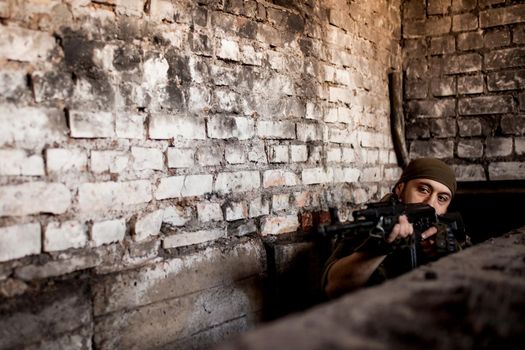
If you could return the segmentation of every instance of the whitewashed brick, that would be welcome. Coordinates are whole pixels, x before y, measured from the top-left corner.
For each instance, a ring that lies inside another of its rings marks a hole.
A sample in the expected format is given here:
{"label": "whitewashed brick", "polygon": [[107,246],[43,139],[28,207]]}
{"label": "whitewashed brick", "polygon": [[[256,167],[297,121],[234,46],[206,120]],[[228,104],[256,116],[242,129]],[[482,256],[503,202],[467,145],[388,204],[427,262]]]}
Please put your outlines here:
{"label": "whitewashed brick", "polygon": [[46,149],[46,161],[47,169],[49,173],[81,172],[85,171],[87,168],[87,155],[86,151],[78,149]]}
{"label": "whitewashed brick", "polygon": [[446,158],[452,158],[454,154],[454,141],[452,140],[432,139],[430,140],[421,141],[417,140],[412,142],[410,146],[409,154],[411,158],[426,157],[433,157],[441,159]]}
{"label": "whitewashed brick", "polygon": [[152,148],[136,147],[132,147],[131,151],[133,159],[133,168],[136,170],[164,170],[164,160],[163,153],[160,149]]}
{"label": "whitewashed brick", "polygon": [[149,138],[154,139],[169,139],[173,138],[192,139],[198,139],[202,140],[206,139],[206,129],[204,119],[195,117],[184,117],[169,115],[152,115],[149,119]]}
{"label": "whitewashed brick", "polygon": [[353,168],[335,168],[334,171],[334,182],[339,183],[343,182],[352,183],[356,182],[360,179],[361,172],[359,169]]}
{"label": "whitewashed brick", "polygon": [[183,175],[181,176],[175,176],[164,178],[162,178],[155,192],[155,198],[159,200],[170,198],[177,198],[195,196],[200,196],[212,192],[212,175]]}
{"label": "whitewashed brick", "polygon": [[333,143],[348,144],[356,144],[356,135],[352,131],[347,128],[341,129],[332,127],[328,129],[328,140]]}
{"label": "whitewashed brick", "polygon": [[513,150],[513,141],[511,138],[495,137],[489,137],[486,141],[485,155],[488,157],[507,156],[511,155]]}
{"label": "whitewashed brick", "polygon": [[173,4],[170,0],[151,0],[150,5],[150,18],[156,21],[160,22],[164,20],[172,22],[175,15],[175,10]]}
{"label": "whitewashed brick", "polygon": [[0,96],[11,98],[16,97],[18,93],[25,90],[27,85],[26,71],[21,69],[10,69],[3,67],[0,73]]}
{"label": "whitewashed brick", "polygon": [[232,221],[244,219],[248,217],[248,207],[246,203],[244,202],[230,202],[229,204],[225,206],[225,217],[227,221]]}
{"label": "whitewashed brick", "polygon": [[202,147],[197,150],[197,154],[198,164],[202,166],[215,166],[220,165],[223,159],[223,150],[217,147],[213,148],[214,147]]}
{"label": "whitewashed brick", "polygon": [[304,142],[313,141],[319,141],[323,140],[323,134],[321,126],[317,124],[313,124],[297,123],[297,139]]}
{"label": "whitewashed brick", "polygon": [[263,61],[263,53],[261,53],[257,52],[253,46],[249,45],[245,45],[241,46],[241,61],[245,64],[257,66],[261,66]]}
{"label": "whitewashed brick", "polygon": [[283,121],[257,121],[257,136],[266,139],[295,139],[296,135],[295,130],[295,124],[291,122]]}
{"label": "whitewashed brick", "polygon": [[486,181],[485,171],[482,165],[474,164],[469,165],[453,165],[452,167],[456,175],[457,181]]}
{"label": "whitewashed brick", "polygon": [[151,57],[144,62],[143,67],[144,75],[142,87],[149,91],[156,91],[160,87],[165,86],[168,80],[168,76],[169,64],[164,57]]}
{"label": "whitewashed brick", "polygon": [[280,169],[276,169],[272,170],[268,170],[263,173],[263,187],[265,188],[281,186],[295,186],[300,184],[299,177],[293,172],[288,170]]}
{"label": "whitewashed brick", "polygon": [[65,185],[58,183],[36,182],[31,182],[18,185],[6,186],[0,187],[0,216],[21,216],[33,214],[44,213],[61,214],[67,211],[71,204],[71,194],[69,190]]}
{"label": "whitewashed brick", "polygon": [[77,221],[67,221],[63,222],[52,222],[47,225],[44,235],[44,250],[45,252],[65,250],[71,248],[81,248],[85,246],[87,242],[87,230],[85,224]]}
{"label": "whitewashed brick", "polygon": [[396,164],[398,163],[397,159],[398,159],[395,151],[390,149],[388,159],[389,159],[388,163],[392,164]]}
{"label": "whitewashed brick", "polygon": [[525,137],[516,137],[515,140],[515,150],[518,155],[522,155],[525,154]]}
{"label": "whitewashed brick", "polygon": [[268,56],[268,61],[270,65],[271,68],[279,71],[285,69],[286,63],[286,61],[282,53],[273,51],[269,51],[267,52]]}
{"label": "whitewashed brick", "polygon": [[86,183],[79,186],[78,194],[79,206],[80,210],[84,212],[89,212],[101,210],[117,209],[129,205],[146,203],[152,200],[152,192],[151,183],[146,180],[136,180],[138,181],[118,182]]}
{"label": "whitewashed brick", "polygon": [[195,149],[186,148],[182,149],[178,148],[169,147],[167,151],[167,159],[169,168],[187,168],[195,166]]}
{"label": "whitewashed brick", "polygon": [[261,234],[264,236],[269,235],[277,235],[285,233],[294,232],[298,230],[299,224],[297,215],[288,215],[286,216],[271,216],[264,218],[262,226]]}
{"label": "whitewashed brick", "polygon": [[47,144],[63,141],[67,138],[67,129],[62,111],[53,109],[33,108],[29,107],[21,108],[17,108],[11,105],[0,105],[0,147],[8,145],[14,145],[21,148],[36,148],[41,149]]}
{"label": "whitewashed brick", "polygon": [[272,197],[272,211],[275,212],[289,209],[290,205],[290,198],[289,194],[274,194]]}
{"label": "whitewashed brick", "polygon": [[362,170],[362,174],[360,178],[360,182],[376,182],[381,180],[382,179],[381,174],[382,174],[381,167],[368,167],[363,169]]}
{"label": "whitewashed brick", "polygon": [[293,195],[294,202],[293,200],[293,205],[298,208],[303,208],[309,205],[311,200],[311,196],[310,192],[306,191],[301,191],[303,192],[294,192]]}
{"label": "whitewashed brick", "polygon": [[0,34],[0,57],[11,60],[26,62],[35,62],[47,60],[51,51],[55,47],[56,41],[50,33],[37,31],[11,26],[3,25]]}
{"label": "whitewashed brick", "polygon": [[223,66],[219,66],[213,63],[210,68],[210,74],[214,85],[219,86],[235,86],[238,81],[238,71],[230,67]]}
{"label": "whitewashed brick", "polygon": [[76,138],[107,138],[115,136],[115,119],[113,114],[109,112],[95,112],[73,111],[69,111],[69,122],[71,133],[71,137]]}
{"label": "whitewashed brick", "polygon": [[198,114],[202,112],[210,109],[211,102],[212,96],[211,98],[211,93],[208,87],[204,86],[193,86],[189,88],[188,106],[188,110],[194,114]]}
{"label": "whitewashed brick", "polygon": [[136,16],[140,17],[143,13],[144,7],[144,0],[113,0],[112,3],[116,5],[116,10],[115,8],[116,13],[121,14],[128,16]]}
{"label": "whitewashed brick", "polygon": [[[289,76],[281,74],[278,74],[264,81],[264,83],[261,87],[263,92],[272,91],[284,95],[292,96],[295,93],[293,80]],[[257,88],[254,89],[257,90]]]}
{"label": "whitewashed brick", "polygon": [[144,127],[145,117],[144,115],[120,112],[116,116],[116,134],[118,138],[135,139],[144,139],[145,135],[145,131]]}
{"label": "whitewashed brick", "polygon": [[225,150],[225,157],[226,161],[230,164],[242,164],[246,162],[246,156],[244,152],[244,149],[239,145],[226,145]]}
{"label": "whitewashed brick", "polygon": [[170,226],[182,226],[191,220],[192,216],[192,210],[190,207],[176,206],[165,207],[164,212],[163,223],[164,223]]}
{"label": "whitewashed brick", "polygon": [[337,123],[339,118],[338,117],[338,108],[336,107],[331,107],[333,108],[328,108],[325,110],[324,121],[330,123]]}
{"label": "whitewashed brick", "polygon": [[219,203],[203,202],[197,204],[197,211],[198,217],[200,222],[218,221],[222,221],[223,215],[221,207]]}
{"label": "whitewashed brick", "polygon": [[239,61],[240,55],[240,51],[238,43],[234,41],[227,39],[221,39],[219,43],[217,54],[217,57],[225,60],[238,61]]}
{"label": "whitewashed brick", "polygon": [[122,241],[124,239],[126,231],[126,223],[125,219],[116,219],[112,220],[108,220],[94,223],[91,230],[91,239],[96,246],[101,246],[105,244],[108,244]]}
{"label": "whitewashed brick", "polygon": [[3,150],[0,150],[0,175],[12,175],[16,176],[20,175],[37,176],[45,175],[43,158],[39,155],[34,154],[30,156],[25,150],[15,149],[7,149]]}
{"label": "whitewashed brick", "polygon": [[92,56],[94,64],[98,67],[106,71],[115,71],[115,66],[114,68],[113,62],[115,59],[115,52],[117,48],[115,45],[106,45],[101,48],[94,48]]}
{"label": "whitewashed brick", "polygon": [[357,86],[352,78],[351,73],[347,70],[341,69],[337,69],[335,72],[335,81],[340,84],[345,85],[346,85],[348,89],[355,89]]}
{"label": "whitewashed brick", "polygon": [[240,94],[236,92],[225,88],[222,88],[213,90],[214,99],[216,103],[215,104],[216,109],[221,112],[230,113],[237,112],[239,109]]}
{"label": "whitewashed brick", "polygon": [[127,167],[129,162],[129,157],[126,153],[117,151],[91,151],[91,171],[95,173],[101,173],[107,171],[111,173],[120,173],[124,171]]}
{"label": "whitewashed brick", "polygon": [[219,173],[216,180],[215,185],[215,191],[225,193],[234,192],[242,192],[254,190],[260,188],[260,176],[258,171],[238,171],[240,172],[223,173]]}
{"label": "whitewashed brick", "polygon": [[522,162],[495,162],[489,164],[489,180],[512,180],[525,179],[525,164]]}
{"label": "whitewashed brick", "polygon": [[342,152],[340,148],[331,148],[326,151],[326,160],[329,162],[340,162],[341,160]]}
{"label": "whitewashed brick", "polygon": [[217,229],[213,230],[204,230],[192,232],[184,232],[169,236],[163,239],[163,248],[167,249],[203,243],[216,240],[222,238],[226,237],[226,231],[223,229]]}
{"label": "whitewashed brick", "polygon": [[248,161],[263,164],[267,164],[268,162],[266,154],[264,147],[264,145],[260,144],[254,144],[250,149],[248,153]]}
{"label": "whitewashed brick", "polygon": [[[311,102],[307,102],[306,107],[306,112],[305,119],[321,120],[324,113],[322,107],[316,104]],[[311,124],[304,124],[307,125],[313,125]]]}
{"label": "whitewashed brick", "polygon": [[378,148],[387,146],[387,143],[385,143],[385,137],[383,134],[371,132],[364,131],[361,131],[357,132],[357,137],[359,142],[362,147],[378,147]]}
{"label": "whitewashed brick", "polygon": [[347,88],[330,86],[328,89],[329,95],[329,101],[331,102],[335,102],[352,103],[353,93],[353,91]]}
{"label": "whitewashed brick", "polygon": [[268,158],[271,164],[272,163],[288,163],[289,161],[289,149],[287,145],[276,145],[272,146],[268,146]]}
{"label": "whitewashed brick", "polygon": [[[389,150],[381,149],[383,150],[379,150],[379,163],[382,164],[389,164],[390,162],[390,150]],[[394,163],[395,165],[395,162]]]}
{"label": "whitewashed brick", "polygon": [[363,150],[363,161],[366,163],[371,164],[375,164],[378,162],[379,158],[379,150],[375,149],[365,149],[367,150]]}
{"label": "whitewashed brick", "polygon": [[26,224],[4,227],[0,227],[0,262],[21,258],[33,254],[39,254],[41,251],[41,228],[39,223],[29,223],[31,224]]}
{"label": "whitewashed brick", "polygon": [[324,82],[328,82],[335,83],[335,74],[336,68],[332,65],[327,64],[323,64],[322,67],[322,78]]}
{"label": "whitewashed brick", "polygon": [[255,134],[255,123],[253,119],[244,117],[214,116],[210,118],[207,123],[208,135],[209,138],[225,139],[236,138],[240,140],[252,139]]}
{"label": "whitewashed brick", "polygon": [[366,191],[367,190],[360,188],[356,188],[352,193],[352,198],[349,200],[352,202],[358,204],[366,203],[370,201],[371,197],[371,193]]}
{"label": "whitewashed brick", "polygon": [[293,162],[306,162],[308,159],[308,150],[306,145],[292,145],[290,146],[291,160]]}
{"label": "whitewashed brick", "polygon": [[[163,39],[165,39],[172,46],[170,47],[181,49],[186,42],[187,36],[183,29],[182,30],[183,25],[175,25],[171,24],[168,26],[178,28],[175,30],[163,31],[161,34]],[[171,17],[168,12],[163,12],[163,16],[169,16],[170,19],[173,19],[173,14]],[[192,76],[197,83],[195,77],[192,73]]]}
{"label": "whitewashed brick", "polygon": [[249,207],[249,217],[252,218],[261,216],[270,214],[269,213],[269,202],[264,199],[265,198],[259,197],[250,202]]}
{"label": "whitewashed brick", "polygon": [[350,35],[347,35],[343,30],[343,29],[336,26],[328,26],[326,34],[326,38],[327,42],[346,48],[348,48],[352,46],[353,45],[353,41]]}
{"label": "whitewashed brick", "polygon": [[312,168],[308,169],[304,169],[302,172],[302,180],[304,185],[316,184],[329,183],[333,181],[334,176],[332,168]]}
{"label": "whitewashed brick", "polygon": [[402,172],[400,168],[398,167],[394,167],[396,168],[385,168],[384,171],[384,180],[387,181],[397,181],[400,177]]}
{"label": "whitewashed brick", "polygon": [[320,146],[312,146],[311,148],[310,146],[309,156],[310,162],[316,164],[320,162],[324,159],[324,147]]}
{"label": "whitewashed brick", "polygon": [[152,236],[157,236],[160,232],[160,231],[164,216],[164,209],[160,209],[144,215],[138,218],[135,224],[134,236],[133,237],[135,241],[141,241],[146,239]]}

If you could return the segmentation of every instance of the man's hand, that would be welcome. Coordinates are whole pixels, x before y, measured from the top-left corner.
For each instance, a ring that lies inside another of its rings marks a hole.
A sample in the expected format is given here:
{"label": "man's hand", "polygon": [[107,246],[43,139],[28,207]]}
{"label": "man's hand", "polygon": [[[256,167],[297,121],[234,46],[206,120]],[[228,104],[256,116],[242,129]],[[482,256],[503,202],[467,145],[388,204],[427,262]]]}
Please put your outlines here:
{"label": "man's hand", "polygon": [[[403,239],[413,235],[414,231],[412,224],[408,220],[407,215],[401,215],[397,224],[394,226],[392,231],[388,237],[387,240],[388,243],[391,243],[398,239]],[[421,236],[423,242],[426,242],[427,245],[432,245],[436,242],[430,238],[437,233],[437,227],[431,227],[423,232]]]}
{"label": "man's hand", "polygon": [[437,252],[436,251],[436,243],[434,235],[436,235],[438,231],[437,227],[431,227],[421,234],[421,248],[424,254],[429,258],[434,258],[438,256]]}
{"label": "man's hand", "polygon": [[402,239],[406,238],[414,233],[414,230],[412,224],[408,222],[408,219],[406,215],[400,215],[399,218],[398,223],[393,227],[392,231],[388,237],[386,242],[391,243],[395,241],[395,240]]}

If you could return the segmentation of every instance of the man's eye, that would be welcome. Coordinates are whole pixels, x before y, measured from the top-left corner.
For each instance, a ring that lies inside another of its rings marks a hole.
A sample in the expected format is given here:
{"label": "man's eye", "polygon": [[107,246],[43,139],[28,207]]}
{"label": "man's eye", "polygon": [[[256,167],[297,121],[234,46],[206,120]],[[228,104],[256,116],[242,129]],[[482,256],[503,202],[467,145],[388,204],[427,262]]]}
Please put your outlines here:
{"label": "man's eye", "polygon": [[430,193],[430,192],[429,188],[425,186],[420,186],[418,190],[422,193]]}
{"label": "man's eye", "polygon": [[438,199],[440,202],[448,202],[449,198],[448,196],[439,196]]}

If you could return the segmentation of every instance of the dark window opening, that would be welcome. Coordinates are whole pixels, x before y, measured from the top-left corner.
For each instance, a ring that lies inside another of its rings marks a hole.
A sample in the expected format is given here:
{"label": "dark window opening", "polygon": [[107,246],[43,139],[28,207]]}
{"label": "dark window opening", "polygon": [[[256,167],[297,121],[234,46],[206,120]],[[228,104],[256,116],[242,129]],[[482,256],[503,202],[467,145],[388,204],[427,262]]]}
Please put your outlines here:
{"label": "dark window opening", "polygon": [[449,210],[450,211],[459,211],[462,215],[466,229],[474,244],[482,242],[492,237],[496,237],[517,228],[521,227],[525,225],[525,214],[524,210],[525,196],[525,181],[495,181],[473,182],[462,182],[458,184],[458,190]]}

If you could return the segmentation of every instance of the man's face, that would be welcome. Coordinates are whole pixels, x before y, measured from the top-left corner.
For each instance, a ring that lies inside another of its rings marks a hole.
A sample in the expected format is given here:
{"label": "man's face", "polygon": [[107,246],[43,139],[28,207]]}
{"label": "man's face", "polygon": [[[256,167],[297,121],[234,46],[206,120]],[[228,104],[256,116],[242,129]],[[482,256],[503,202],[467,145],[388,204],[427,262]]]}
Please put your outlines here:
{"label": "man's face", "polygon": [[441,183],[430,179],[416,179],[400,184],[396,187],[395,191],[398,197],[405,203],[424,203],[433,207],[438,215],[444,214],[447,210],[452,198],[451,192],[449,188]]}

